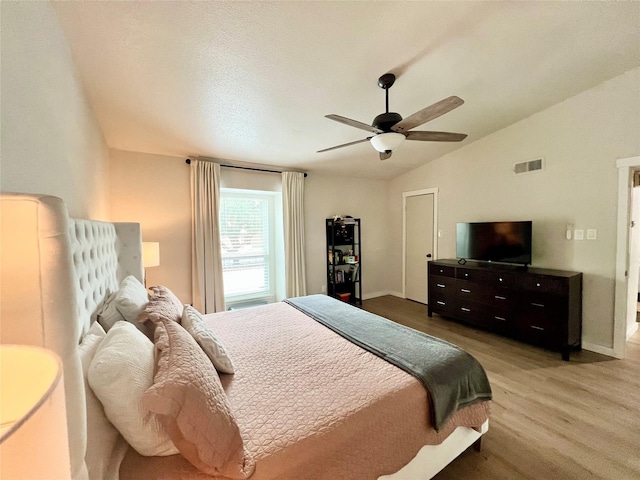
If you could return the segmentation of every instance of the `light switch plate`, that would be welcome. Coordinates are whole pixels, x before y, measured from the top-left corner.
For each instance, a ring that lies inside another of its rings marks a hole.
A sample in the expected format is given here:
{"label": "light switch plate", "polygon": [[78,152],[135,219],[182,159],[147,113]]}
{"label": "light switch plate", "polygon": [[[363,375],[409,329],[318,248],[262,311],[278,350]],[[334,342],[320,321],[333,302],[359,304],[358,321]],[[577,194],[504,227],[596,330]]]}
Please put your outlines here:
{"label": "light switch plate", "polygon": [[582,229],[576,229],[574,232],[574,239],[577,240],[584,240],[584,230]]}
{"label": "light switch plate", "polygon": [[586,236],[587,240],[596,240],[597,238],[597,229],[587,229],[586,232]]}

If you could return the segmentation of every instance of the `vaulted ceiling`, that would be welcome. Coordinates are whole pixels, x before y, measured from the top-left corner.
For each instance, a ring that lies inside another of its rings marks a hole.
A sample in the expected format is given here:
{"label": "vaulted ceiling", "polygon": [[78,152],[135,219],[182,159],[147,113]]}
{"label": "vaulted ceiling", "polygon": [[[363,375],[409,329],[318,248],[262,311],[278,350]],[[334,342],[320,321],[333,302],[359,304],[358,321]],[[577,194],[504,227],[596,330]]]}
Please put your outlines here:
{"label": "vaulted ceiling", "polygon": [[[307,171],[388,179],[408,171],[640,65],[640,2],[355,2],[162,1],[153,2],[54,2],[85,89],[110,148],[175,156],[195,155],[303,169]],[[327,114],[337,114],[367,123],[385,110],[384,91],[377,86],[378,76],[391,71],[398,77],[390,93],[390,109],[405,117],[448,96],[457,95],[466,101],[462,106],[416,129],[468,133],[462,143],[405,142],[383,163],[368,142],[324,153],[315,151],[367,137],[367,132],[323,118]]]}

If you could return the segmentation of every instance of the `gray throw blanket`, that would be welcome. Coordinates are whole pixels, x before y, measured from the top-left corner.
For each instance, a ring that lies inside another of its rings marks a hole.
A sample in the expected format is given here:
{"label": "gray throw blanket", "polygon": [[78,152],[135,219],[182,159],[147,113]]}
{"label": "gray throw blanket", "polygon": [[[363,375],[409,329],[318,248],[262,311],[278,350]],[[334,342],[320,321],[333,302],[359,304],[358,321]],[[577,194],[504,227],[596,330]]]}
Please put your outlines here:
{"label": "gray throw blanket", "polygon": [[452,344],[371,313],[364,311],[325,295],[312,295],[284,300],[284,301],[359,346],[413,375],[421,381],[429,393],[432,404],[432,421],[434,427],[438,432],[456,410],[474,403],[492,398],[491,389],[484,369],[474,357]]}

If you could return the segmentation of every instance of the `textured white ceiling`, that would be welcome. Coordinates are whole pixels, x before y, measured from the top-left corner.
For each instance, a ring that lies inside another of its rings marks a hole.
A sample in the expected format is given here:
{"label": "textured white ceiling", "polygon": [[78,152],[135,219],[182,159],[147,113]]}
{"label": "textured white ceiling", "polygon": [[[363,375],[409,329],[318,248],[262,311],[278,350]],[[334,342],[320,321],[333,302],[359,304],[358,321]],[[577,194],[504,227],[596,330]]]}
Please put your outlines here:
{"label": "textured white ceiling", "polygon": [[[54,2],[88,95],[110,148],[178,156],[197,155],[237,161],[301,168],[306,171],[389,179],[640,65],[640,2],[214,2],[86,2]],[[377,86],[377,78],[388,71],[399,76],[390,93],[390,110],[407,116],[452,94],[466,100],[463,106],[416,129],[468,133],[468,138],[460,143],[406,142],[384,163],[368,142],[320,154],[315,151],[366,137],[368,133],[324,118],[325,114],[338,114],[367,123],[384,110],[384,91]]]}

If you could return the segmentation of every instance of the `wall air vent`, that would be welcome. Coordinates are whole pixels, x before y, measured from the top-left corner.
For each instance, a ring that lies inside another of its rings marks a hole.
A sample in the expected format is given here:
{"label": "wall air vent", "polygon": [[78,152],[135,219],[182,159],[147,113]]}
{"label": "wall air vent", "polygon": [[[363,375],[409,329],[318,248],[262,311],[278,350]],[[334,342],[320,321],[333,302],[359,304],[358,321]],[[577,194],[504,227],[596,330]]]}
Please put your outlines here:
{"label": "wall air vent", "polygon": [[543,170],[543,158],[538,158],[540,159],[536,159],[515,164],[514,169],[514,173],[517,174],[530,173]]}

